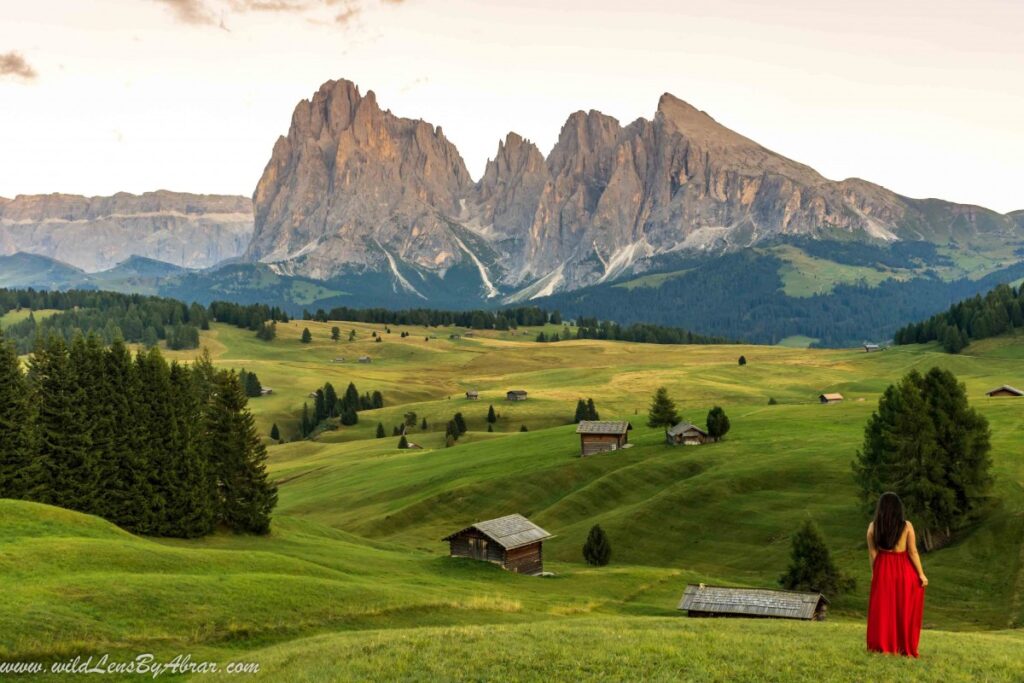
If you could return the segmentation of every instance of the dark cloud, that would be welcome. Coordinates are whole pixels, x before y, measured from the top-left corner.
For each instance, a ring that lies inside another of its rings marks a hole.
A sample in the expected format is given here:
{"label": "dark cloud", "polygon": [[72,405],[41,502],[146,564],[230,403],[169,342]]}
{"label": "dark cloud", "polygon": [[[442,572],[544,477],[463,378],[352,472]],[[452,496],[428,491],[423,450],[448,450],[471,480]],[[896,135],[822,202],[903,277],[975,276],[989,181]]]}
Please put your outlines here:
{"label": "dark cloud", "polygon": [[184,23],[196,25],[216,25],[219,23],[217,18],[213,12],[203,0],[154,0],[170,8],[178,20]]}
{"label": "dark cloud", "polygon": [[28,64],[28,63],[20,53],[14,51],[0,54],[0,77],[11,77],[20,79],[26,81],[32,81],[36,79],[38,75],[34,68]]}

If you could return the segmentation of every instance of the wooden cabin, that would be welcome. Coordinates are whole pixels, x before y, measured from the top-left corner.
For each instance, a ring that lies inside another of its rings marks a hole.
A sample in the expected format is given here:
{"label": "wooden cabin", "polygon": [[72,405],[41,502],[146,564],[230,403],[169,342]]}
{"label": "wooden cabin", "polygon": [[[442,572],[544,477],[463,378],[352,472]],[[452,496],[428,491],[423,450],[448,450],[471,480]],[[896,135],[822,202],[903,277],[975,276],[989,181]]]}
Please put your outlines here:
{"label": "wooden cabin", "polygon": [[523,390],[509,390],[506,395],[507,400],[512,401],[523,401],[527,400],[527,391]]}
{"label": "wooden cabin", "polygon": [[986,392],[986,395],[990,397],[1019,397],[1024,396],[1024,392],[1009,385],[1005,385]]}
{"label": "wooden cabin", "polygon": [[470,390],[465,392],[466,399],[471,400],[479,400],[479,392],[476,390]]}
{"label": "wooden cabin", "polygon": [[269,395],[273,393],[273,389],[268,387],[262,387],[261,390],[261,396],[264,396]]}
{"label": "wooden cabin", "polygon": [[450,543],[450,557],[462,557],[495,563],[505,570],[523,574],[536,575],[543,573],[542,543],[553,536],[518,513],[477,523],[441,539]]}
{"label": "wooden cabin", "polygon": [[371,363],[371,359],[369,356],[363,355],[365,356],[361,356],[357,359],[359,364],[360,363],[367,364]]}
{"label": "wooden cabin", "polygon": [[345,358],[343,357],[336,357],[332,359],[333,364],[334,363],[341,363],[345,362]]}
{"label": "wooden cabin", "polygon": [[576,433],[580,435],[581,449],[581,457],[592,455],[597,453],[613,451],[622,448],[628,444],[628,432],[633,429],[629,421],[591,421],[585,420],[578,423]]}
{"label": "wooden cabin", "polygon": [[819,396],[819,402],[822,404],[831,404],[840,402],[844,400],[843,394],[838,393],[824,393]]}
{"label": "wooden cabin", "polygon": [[454,340],[458,340],[462,337],[458,334],[450,334],[449,337],[449,339]]}
{"label": "wooden cabin", "polygon": [[881,351],[881,345],[871,343],[867,343],[862,346],[867,353]]}
{"label": "wooden cabin", "polygon": [[768,589],[738,588],[688,584],[678,606],[678,610],[685,610],[690,617],[730,617],[794,619],[812,621],[822,621],[826,618],[829,601],[821,593]]}
{"label": "wooden cabin", "polygon": [[666,442],[670,445],[700,445],[709,442],[709,435],[705,430],[690,423],[682,422],[666,430]]}

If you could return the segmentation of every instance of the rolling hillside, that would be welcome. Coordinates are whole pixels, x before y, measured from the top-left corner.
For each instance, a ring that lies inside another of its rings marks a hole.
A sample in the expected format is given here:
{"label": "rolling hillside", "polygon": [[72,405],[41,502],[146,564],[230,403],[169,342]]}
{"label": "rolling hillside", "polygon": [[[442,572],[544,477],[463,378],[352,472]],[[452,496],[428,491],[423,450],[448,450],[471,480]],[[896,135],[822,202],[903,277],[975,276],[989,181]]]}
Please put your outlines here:
{"label": "rolling hillside", "polygon": [[[30,503],[0,500],[0,573],[11,608],[0,613],[0,659],[61,658],[88,652],[190,654],[196,659],[260,662],[264,680],[484,679],[517,670],[522,680],[647,678],[817,680],[830,673],[860,680],[1019,680],[1024,674],[1024,553],[1024,402],[983,398],[985,389],[1021,380],[1024,337],[987,339],[952,357],[931,346],[908,346],[876,353],[755,346],[659,346],[591,341],[537,345],[534,329],[449,339],[450,330],[299,321],[279,325],[277,340],[263,343],[247,331],[215,324],[203,337],[218,364],[255,371],[273,394],[250,402],[263,434],[276,422],[287,439],[295,435],[302,404],[323,381],[384,392],[385,408],[360,413],[360,424],[270,448],[271,474],[280,484],[280,502],[269,537],[215,535],[197,542],[136,538],[98,519]],[[863,544],[864,518],[850,475],[850,464],[881,390],[911,368],[949,367],[965,382],[972,401],[992,422],[995,500],[985,518],[948,548],[923,557],[930,579],[920,662],[872,657],[863,652],[863,621],[869,570]],[[675,608],[686,582],[773,586],[788,562],[789,536],[808,516],[820,524],[841,567],[859,580],[855,593],[835,599],[828,623],[811,624],[681,619]],[[469,522],[520,511],[557,536],[544,545],[548,579],[513,576],[488,565],[447,558],[441,537]],[[694,448],[669,449],[644,422],[650,393],[664,383],[687,418],[700,423],[712,405],[724,406],[734,425],[725,442]],[[631,449],[580,460],[571,412],[578,397],[593,397],[603,418],[632,419]],[[607,529],[613,549],[612,565],[597,570],[583,564],[579,548],[594,522]],[[372,438],[378,421],[390,432],[411,409],[430,426],[409,435],[424,450],[397,450],[397,437]],[[453,448],[443,448],[444,425],[456,410],[464,413],[471,431]],[[844,404],[822,407],[813,399],[825,389],[845,394]],[[358,332],[355,343],[330,341],[333,324]],[[531,392],[526,403],[506,403],[503,392],[516,387]],[[491,403],[501,416],[490,434],[484,417]],[[298,342],[304,326],[313,332],[313,344]],[[480,401],[464,400],[470,387],[480,392]],[[372,364],[352,362],[366,353]]]}

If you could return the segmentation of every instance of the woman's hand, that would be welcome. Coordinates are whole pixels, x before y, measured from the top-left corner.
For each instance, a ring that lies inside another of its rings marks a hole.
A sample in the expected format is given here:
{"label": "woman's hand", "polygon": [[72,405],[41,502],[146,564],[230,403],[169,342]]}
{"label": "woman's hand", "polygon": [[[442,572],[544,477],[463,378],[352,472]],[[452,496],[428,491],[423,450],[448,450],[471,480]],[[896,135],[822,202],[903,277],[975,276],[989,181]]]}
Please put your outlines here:
{"label": "woman's hand", "polygon": [[923,574],[921,574],[919,578],[920,579],[920,583],[922,588],[927,587],[929,583],[928,578]]}

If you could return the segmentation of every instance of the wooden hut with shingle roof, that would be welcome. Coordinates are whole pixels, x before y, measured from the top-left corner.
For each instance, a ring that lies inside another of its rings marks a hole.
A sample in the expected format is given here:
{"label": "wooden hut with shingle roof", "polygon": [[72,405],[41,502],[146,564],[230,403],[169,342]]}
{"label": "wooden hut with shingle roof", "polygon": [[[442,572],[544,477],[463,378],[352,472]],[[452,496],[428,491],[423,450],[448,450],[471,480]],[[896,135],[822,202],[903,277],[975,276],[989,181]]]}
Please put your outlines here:
{"label": "wooden hut with shingle roof", "polygon": [[594,421],[584,420],[578,423],[576,433],[580,435],[581,443],[581,456],[589,456],[597,453],[613,451],[625,447],[628,443],[628,432],[633,429],[629,421]]}
{"label": "wooden hut with shingle roof", "polygon": [[986,392],[986,395],[990,397],[1020,397],[1024,396],[1024,392],[1009,385],[1004,385]]}
{"label": "wooden hut with shingle roof", "polygon": [[688,584],[677,609],[687,611],[688,616],[767,618],[777,618],[821,621],[825,619],[829,602],[821,593],[768,589],[723,587],[700,584]]}
{"label": "wooden hut with shingle roof", "polygon": [[441,539],[450,543],[450,556],[463,557],[494,563],[509,571],[531,575],[543,574],[542,542],[553,536],[518,513],[502,517],[477,523]]}

